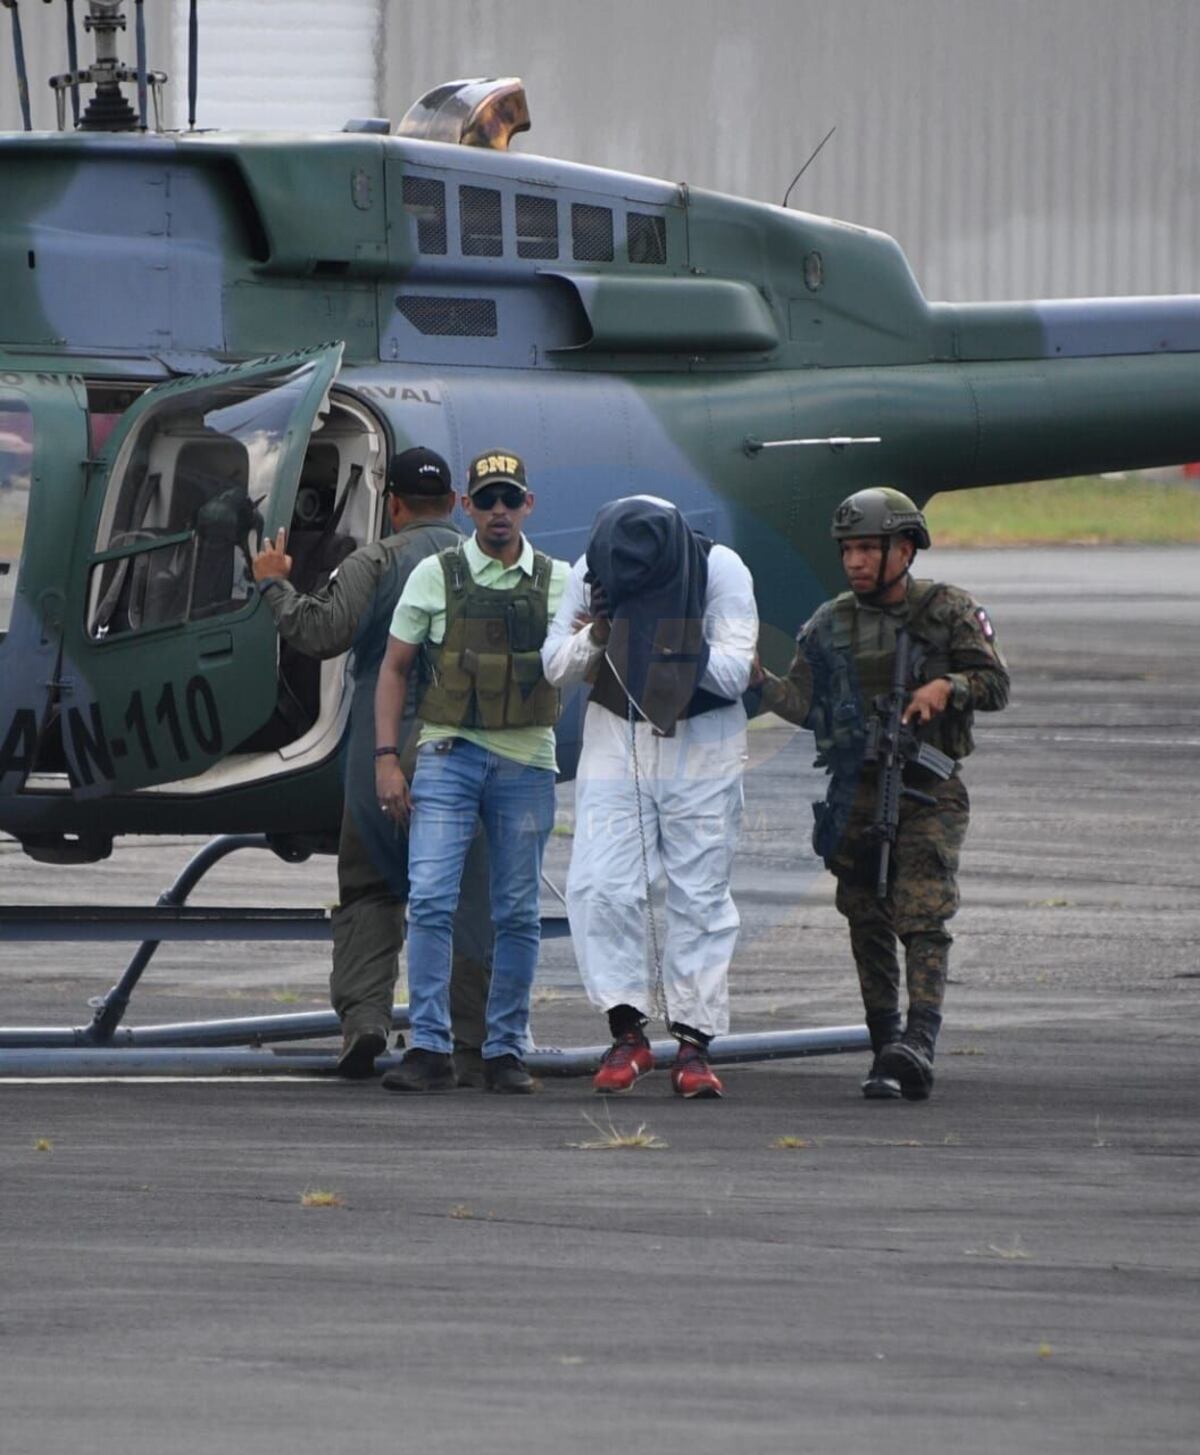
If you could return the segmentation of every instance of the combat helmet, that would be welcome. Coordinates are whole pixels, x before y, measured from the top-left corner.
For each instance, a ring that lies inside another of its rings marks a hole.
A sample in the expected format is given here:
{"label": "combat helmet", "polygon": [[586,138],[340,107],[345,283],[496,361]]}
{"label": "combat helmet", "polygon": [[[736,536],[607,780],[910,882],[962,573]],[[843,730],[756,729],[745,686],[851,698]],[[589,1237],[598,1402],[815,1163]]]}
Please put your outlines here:
{"label": "combat helmet", "polygon": [[909,497],[893,487],[874,487],[858,491],[843,501],[834,512],[831,529],[832,537],[838,541],[860,537],[884,537],[908,535],[918,549],[930,549],[931,539],[923,514]]}

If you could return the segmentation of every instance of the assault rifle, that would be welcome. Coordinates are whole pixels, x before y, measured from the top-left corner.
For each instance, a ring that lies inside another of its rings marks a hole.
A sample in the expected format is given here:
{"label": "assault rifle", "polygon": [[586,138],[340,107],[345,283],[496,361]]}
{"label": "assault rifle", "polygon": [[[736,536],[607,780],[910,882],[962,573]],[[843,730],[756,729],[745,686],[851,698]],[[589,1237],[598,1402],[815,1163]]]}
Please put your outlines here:
{"label": "assault rifle", "polygon": [[920,742],[912,728],[902,724],[902,717],[909,698],[908,681],[914,666],[914,650],[906,629],[902,629],[897,637],[892,683],[889,694],[875,698],[873,716],[868,725],[864,763],[878,768],[878,784],[875,814],[869,834],[880,843],[876,896],[881,899],[886,898],[892,848],[896,837],[901,797],[929,805],[937,803],[932,796],[902,783],[906,764],[913,763],[943,780],[948,779],[958,765],[956,760],[929,744]]}

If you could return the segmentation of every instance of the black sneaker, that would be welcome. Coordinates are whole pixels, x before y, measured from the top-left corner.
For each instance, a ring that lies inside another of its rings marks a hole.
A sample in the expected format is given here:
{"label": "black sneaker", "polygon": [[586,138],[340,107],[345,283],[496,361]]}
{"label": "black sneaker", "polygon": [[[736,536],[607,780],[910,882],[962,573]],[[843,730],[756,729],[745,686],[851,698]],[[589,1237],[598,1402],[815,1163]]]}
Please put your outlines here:
{"label": "black sneaker", "polygon": [[878,1100],[899,1099],[902,1094],[900,1082],[894,1074],[888,1076],[881,1068],[880,1062],[882,1053],[875,1055],[869,1072],[861,1084],[862,1093],[865,1099]]}
{"label": "black sneaker", "polygon": [[903,1039],[888,1046],[881,1052],[877,1063],[882,1074],[898,1083],[901,1096],[910,1101],[924,1100],[930,1096],[934,1081],[932,1058],[922,1047]]}
{"label": "black sneaker", "polygon": [[484,1086],[487,1091],[504,1093],[529,1094],[535,1091],[535,1082],[520,1059],[512,1053],[483,1059],[483,1070]]}
{"label": "black sneaker", "polygon": [[457,1084],[451,1054],[434,1052],[421,1048],[412,1048],[406,1052],[400,1064],[382,1077],[382,1084],[385,1090],[412,1093],[436,1093],[453,1091]]}
{"label": "black sneaker", "polygon": [[345,1079],[355,1080],[372,1078],[375,1073],[375,1061],[387,1048],[386,1036],[375,1030],[359,1030],[345,1032],[341,1054],[336,1066],[337,1075]]}

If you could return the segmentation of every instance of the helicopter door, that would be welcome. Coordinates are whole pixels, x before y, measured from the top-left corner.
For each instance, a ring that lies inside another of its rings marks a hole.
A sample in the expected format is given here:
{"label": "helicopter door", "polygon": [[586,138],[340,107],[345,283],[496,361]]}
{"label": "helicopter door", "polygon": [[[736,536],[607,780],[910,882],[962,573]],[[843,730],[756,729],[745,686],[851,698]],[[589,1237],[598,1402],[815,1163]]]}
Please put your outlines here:
{"label": "helicopter door", "polygon": [[63,374],[0,374],[0,796],[19,792],[36,765],[43,738],[59,649],[58,633],[63,613],[62,518],[52,513],[56,498],[81,499],[87,443],[86,415],[80,385]]}
{"label": "helicopter door", "polygon": [[69,607],[64,649],[63,741],[75,791],[81,796],[137,788],[194,776],[220,760],[269,720],[277,702],[277,640],[273,619],[252,582],[251,560],[263,537],[289,522],[310,433],[320,428],[343,350],[340,344],[281,356],[148,390],[124,415],[106,445],[99,476],[89,486],[91,550],[77,576],[81,597]]}

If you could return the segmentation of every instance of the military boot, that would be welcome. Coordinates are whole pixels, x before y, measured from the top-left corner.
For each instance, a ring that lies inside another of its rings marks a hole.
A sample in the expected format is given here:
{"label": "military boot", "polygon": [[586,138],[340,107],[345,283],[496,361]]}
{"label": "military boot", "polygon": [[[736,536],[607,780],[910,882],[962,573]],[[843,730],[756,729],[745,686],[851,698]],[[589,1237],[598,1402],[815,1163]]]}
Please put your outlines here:
{"label": "military boot", "polygon": [[861,1086],[863,1096],[867,1099],[898,1099],[901,1095],[900,1081],[893,1075],[885,1074],[880,1065],[881,1055],[886,1048],[901,1038],[902,1022],[898,1011],[868,1012],[866,1019],[873,1055],[872,1065]]}
{"label": "military boot", "polygon": [[883,1050],[877,1060],[882,1074],[898,1081],[901,1095],[906,1099],[914,1101],[928,1099],[934,1083],[933,1061],[935,1044],[942,1018],[939,1012],[926,1008],[910,1008],[905,1029],[901,1038]]}

